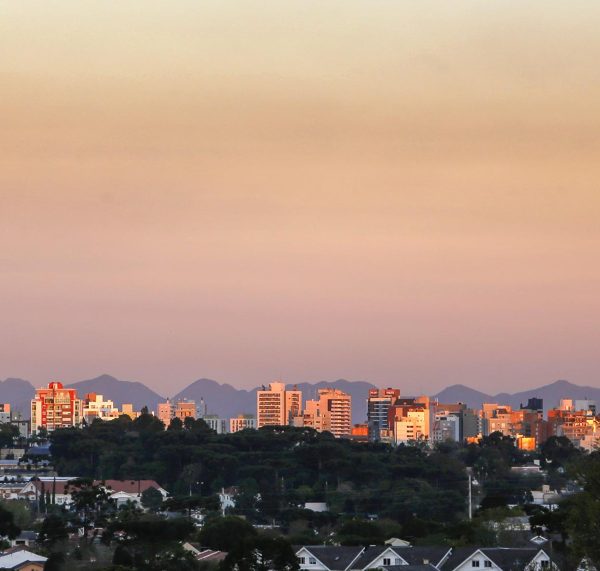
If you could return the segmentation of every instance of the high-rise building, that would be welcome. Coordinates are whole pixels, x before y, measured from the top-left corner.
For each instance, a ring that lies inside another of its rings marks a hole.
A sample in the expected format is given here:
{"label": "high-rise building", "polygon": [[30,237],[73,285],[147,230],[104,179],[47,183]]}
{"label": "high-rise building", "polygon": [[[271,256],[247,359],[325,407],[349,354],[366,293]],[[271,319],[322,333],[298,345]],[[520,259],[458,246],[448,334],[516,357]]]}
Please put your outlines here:
{"label": "high-rise building", "polygon": [[448,441],[461,442],[461,417],[460,412],[455,412],[443,411],[434,413],[432,432],[431,430],[431,438],[432,442],[444,442]]}
{"label": "high-rise building", "polygon": [[295,388],[292,390],[286,390],[285,384],[281,382],[274,382],[269,384],[268,390],[264,385],[262,389],[257,391],[257,429],[266,426],[278,426],[291,425],[293,422],[293,418],[299,416],[302,410],[302,392]]}
{"label": "high-rise building", "polygon": [[197,406],[196,414],[196,418],[201,419],[202,419],[207,416],[208,412],[207,405],[202,396]]}
{"label": "high-rise building", "polygon": [[430,435],[430,420],[429,397],[425,396],[402,398],[397,399],[395,404],[391,407],[389,412],[390,418],[390,424],[393,428],[393,436],[395,444],[429,439]]}
{"label": "high-rise building", "polygon": [[228,423],[227,419],[222,419],[215,415],[208,415],[202,420],[207,424],[209,428],[213,430],[219,434],[223,434],[227,433],[228,429]]}
{"label": "high-rise building", "polygon": [[0,423],[8,423],[11,421],[12,417],[11,411],[11,407],[9,403],[0,403]]}
{"label": "high-rise building", "polygon": [[338,389],[319,389],[318,393],[319,397],[319,409],[322,420],[322,430],[331,432],[335,437],[350,437],[352,429],[352,414],[351,395],[344,392]]}
{"label": "high-rise building", "polygon": [[234,418],[230,418],[229,423],[229,432],[232,433],[247,429],[256,429],[256,419],[254,415],[246,414],[241,414]]}
{"label": "high-rise building", "polygon": [[171,421],[174,417],[174,409],[173,405],[168,397],[165,403],[158,403],[157,408],[157,418],[164,424],[166,429],[169,426]]}
{"label": "high-rise building", "polygon": [[119,416],[118,408],[115,407],[113,400],[104,400],[103,395],[95,393],[89,393],[84,396],[83,402],[82,415],[85,422],[89,424],[96,419],[107,420],[111,420]]}
{"label": "high-rise building", "polygon": [[36,432],[42,427],[50,431],[60,428],[79,426],[82,420],[82,400],[77,398],[77,393],[75,389],[66,389],[61,382],[54,381],[48,384],[48,388],[43,388],[37,389],[35,398],[31,400],[31,428],[32,432]]}
{"label": "high-rise building", "polygon": [[370,389],[367,403],[367,420],[369,428],[369,435],[371,440],[379,440],[381,435],[381,431],[386,431],[390,430],[389,419],[389,412],[390,408],[400,396],[400,389],[385,388],[387,389]]}
{"label": "high-rise building", "polygon": [[174,417],[179,419],[183,422],[187,418],[195,418],[197,410],[195,401],[191,401],[186,399],[183,399],[176,402],[174,410]]}
{"label": "high-rise building", "polygon": [[139,417],[140,416],[140,412],[134,410],[133,405],[132,403],[123,403],[121,409],[121,414],[124,415],[128,416],[133,420]]}
{"label": "high-rise building", "polygon": [[157,408],[157,416],[167,429],[171,422],[174,418],[178,418],[183,422],[187,417],[196,418],[197,409],[195,401],[188,400],[184,398],[179,400],[174,403],[168,398],[165,403],[158,403]]}

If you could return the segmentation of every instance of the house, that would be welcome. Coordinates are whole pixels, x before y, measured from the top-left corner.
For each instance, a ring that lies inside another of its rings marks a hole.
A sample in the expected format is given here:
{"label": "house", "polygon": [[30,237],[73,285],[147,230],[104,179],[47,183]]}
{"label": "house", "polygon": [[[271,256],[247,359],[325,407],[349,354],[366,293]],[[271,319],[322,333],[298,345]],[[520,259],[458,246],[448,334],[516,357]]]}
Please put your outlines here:
{"label": "house", "polygon": [[539,570],[558,571],[558,566],[544,550],[539,548],[520,548],[502,547],[488,548],[467,547],[454,549],[451,555],[441,566],[441,571],[477,571],[481,570],[492,571],[535,571]]}
{"label": "house", "polygon": [[16,547],[21,546],[28,547],[33,545],[36,543],[38,534],[34,531],[21,531],[19,535],[14,539],[10,540],[11,547]]}
{"label": "house", "polygon": [[407,571],[410,571],[407,566],[424,565],[432,565],[438,569],[447,560],[451,553],[451,549],[446,547],[393,547],[389,545],[382,546],[357,547],[343,546],[304,546],[298,549],[296,553],[302,571],[363,571],[369,569],[387,569],[391,567],[401,567]]}
{"label": "house", "polygon": [[69,479],[55,479],[40,478],[27,482],[22,488],[18,495],[19,499],[26,499],[32,502],[38,502],[42,496],[46,497],[49,494],[55,504],[63,506],[68,506],[72,503],[71,492],[69,485]]}
{"label": "house", "polygon": [[[48,494],[52,497],[55,504],[69,507],[72,503],[71,493],[75,488],[72,483],[77,478],[66,478],[41,478],[33,480],[24,485],[18,497],[24,499],[37,502],[42,495],[47,496]],[[144,491],[152,487],[157,489],[165,499],[169,493],[153,480],[94,480],[93,485],[102,486],[109,494],[109,498],[116,502],[117,508],[131,502],[141,506],[141,496]]]}
{"label": "house", "polygon": [[353,565],[365,551],[365,547],[341,546],[302,546],[296,552],[299,562],[300,569],[303,571],[347,571],[354,568]]}
{"label": "house", "polygon": [[541,490],[532,490],[531,493],[534,504],[548,506],[552,510],[558,508],[558,503],[561,498],[561,494],[557,491],[551,490],[549,485],[543,484]]}
{"label": "house", "polygon": [[219,493],[220,507],[223,514],[225,513],[227,509],[231,509],[235,508],[236,502],[236,497],[239,493],[239,489],[236,487],[231,487],[227,488],[222,488]]}
{"label": "house", "polygon": [[450,549],[446,547],[430,546],[398,547],[385,545],[364,547],[338,546],[303,546],[295,549],[301,571],[366,571],[370,569],[380,569],[384,571],[541,571],[558,571],[558,566],[544,550],[539,548],[480,548],[474,547]]}
{"label": "house", "polygon": [[26,483],[25,481],[21,481],[15,480],[9,481],[8,480],[0,482],[0,499],[7,500],[14,500],[19,499],[19,495]]}
{"label": "house", "polygon": [[141,507],[141,494],[150,488],[154,488],[162,494],[163,500],[167,498],[168,492],[153,480],[105,480],[93,482],[98,485],[102,485],[110,495],[110,499],[114,500],[118,508],[131,502]]}
{"label": "house", "polygon": [[227,557],[227,553],[222,551],[213,550],[203,547],[196,543],[186,542],[182,546],[185,551],[192,553],[196,560],[208,563],[213,563],[217,564]]}
{"label": "house", "polygon": [[12,548],[0,554],[0,569],[5,569],[15,571],[43,571],[47,558],[27,550],[21,547]]}

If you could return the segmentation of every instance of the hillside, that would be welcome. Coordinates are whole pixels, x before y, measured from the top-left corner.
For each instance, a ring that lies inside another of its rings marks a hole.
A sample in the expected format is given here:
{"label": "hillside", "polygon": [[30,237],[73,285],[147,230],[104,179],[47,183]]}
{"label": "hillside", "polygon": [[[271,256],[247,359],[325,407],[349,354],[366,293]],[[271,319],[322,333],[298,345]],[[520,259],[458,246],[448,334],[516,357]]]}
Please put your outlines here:
{"label": "hillside", "polygon": [[119,407],[124,403],[133,403],[134,409],[138,410],[147,405],[150,411],[155,410],[158,403],[164,401],[164,398],[140,382],[127,381],[123,381],[109,375],[104,374],[95,378],[66,385],[70,388],[75,388],[81,398],[88,393],[93,392],[101,394],[106,398],[114,401],[115,405]]}
{"label": "hillside", "polygon": [[16,413],[21,413],[23,418],[30,418],[30,402],[35,392],[34,386],[28,381],[16,378],[9,378],[4,381],[0,381],[0,402],[11,404],[12,411]]}

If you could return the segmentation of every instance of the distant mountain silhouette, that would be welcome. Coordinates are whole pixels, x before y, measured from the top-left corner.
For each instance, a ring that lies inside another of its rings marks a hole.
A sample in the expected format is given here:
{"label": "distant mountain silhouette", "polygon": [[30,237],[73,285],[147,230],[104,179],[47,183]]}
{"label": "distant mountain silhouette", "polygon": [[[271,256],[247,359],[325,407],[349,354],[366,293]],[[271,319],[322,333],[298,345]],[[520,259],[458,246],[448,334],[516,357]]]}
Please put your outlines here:
{"label": "distant mountain silhouette", "polygon": [[480,408],[482,403],[486,402],[510,405],[514,408],[518,408],[521,404],[525,405],[529,398],[535,397],[544,399],[544,407],[546,411],[559,405],[560,399],[564,398],[597,400],[600,404],[600,388],[576,385],[565,380],[559,380],[550,384],[516,393],[500,393],[492,396],[463,385],[454,385],[443,390],[435,396],[442,403],[457,402],[462,402],[473,408]]}
{"label": "distant mountain silhouette", "polygon": [[[483,402],[506,404],[518,408],[521,403],[525,404],[530,397],[543,398],[545,411],[557,406],[561,398],[583,399],[588,398],[600,402],[600,388],[576,385],[564,380],[560,380],[553,383],[536,388],[516,393],[502,393],[491,395],[461,384],[453,385],[432,396],[443,403],[462,402],[473,408],[480,408]],[[172,399],[185,398],[199,402],[202,397],[207,404],[209,413],[215,414],[223,418],[229,418],[242,413],[256,414],[256,388],[251,390],[237,389],[229,384],[221,384],[213,380],[203,378],[194,382],[174,395],[169,395]],[[166,399],[140,382],[123,381],[109,375],[105,374],[95,378],[70,384],[68,387],[77,389],[80,398],[90,392],[96,392],[113,401],[119,407],[124,403],[132,403],[137,410],[146,405],[151,411],[156,409],[158,403]],[[323,388],[338,388],[352,395],[353,423],[364,422],[366,418],[366,401],[369,389],[376,387],[366,381],[351,381],[340,379],[332,382],[298,383],[297,388],[302,391],[304,400],[316,398],[318,389]],[[21,413],[25,419],[30,417],[30,401],[35,393],[35,388],[29,381],[13,378],[0,381],[0,402],[11,403],[13,411]]]}
{"label": "distant mountain silhouette", "polygon": [[467,404],[471,408],[480,408],[482,402],[495,402],[488,399],[494,399],[490,395],[461,384],[455,384],[444,389],[434,396],[440,403],[455,403],[459,402]]}
{"label": "distant mountain silhouette", "polygon": [[150,389],[140,382],[123,381],[107,374],[104,374],[95,378],[66,385],[67,387],[76,389],[80,398],[82,398],[88,393],[92,393],[102,394],[104,398],[112,400],[116,406],[121,407],[123,403],[132,403],[135,410],[139,410],[146,405],[150,411],[156,410],[157,404],[166,400],[162,396]]}
{"label": "distant mountain silhouette", "polygon": [[35,392],[34,386],[28,381],[16,378],[7,378],[4,382],[0,381],[0,402],[10,404],[11,408],[14,413],[21,413],[22,417],[28,419],[30,416],[31,404],[30,402]]}
{"label": "distant mountain silhouette", "polygon": [[[228,384],[222,384],[210,379],[199,379],[172,397],[174,399],[186,398],[197,403],[203,398],[210,414],[215,414],[223,418],[228,418],[245,413],[256,414],[256,393],[259,387],[250,390],[238,389]],[[338,388],[352,395],[353,422],[363,422],[366,418],[366,401],[369,389],[376,387],[372,384],[362,381],[349,381],[342,379],[333,382],[303,383],[297,383],[297,388],[303,392],[303,400],[316,398],[318,389],[323,388]],[[289,389],[294,385],[287,384]]]}

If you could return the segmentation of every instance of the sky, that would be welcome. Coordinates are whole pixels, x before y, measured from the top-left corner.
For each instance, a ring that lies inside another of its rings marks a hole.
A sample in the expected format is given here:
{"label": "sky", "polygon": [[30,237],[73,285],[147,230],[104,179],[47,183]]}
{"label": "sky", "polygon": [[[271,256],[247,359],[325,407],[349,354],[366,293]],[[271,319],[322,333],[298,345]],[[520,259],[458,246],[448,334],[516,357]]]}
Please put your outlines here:
{"label": "sky", "polygon": [[404,394],[432,393],[457,382],[490,392],[523,390],[560,379],[600,387],[600,34],[600,4],[583,0],[563,1],[295,0],[198,1],[0,0],[0,378],[21,377],[40,385],[54,379],[72,382],[107,373],[172,394],[201,376],[247,388],[279,377],[291,383],[343,378],[399,387]]}

